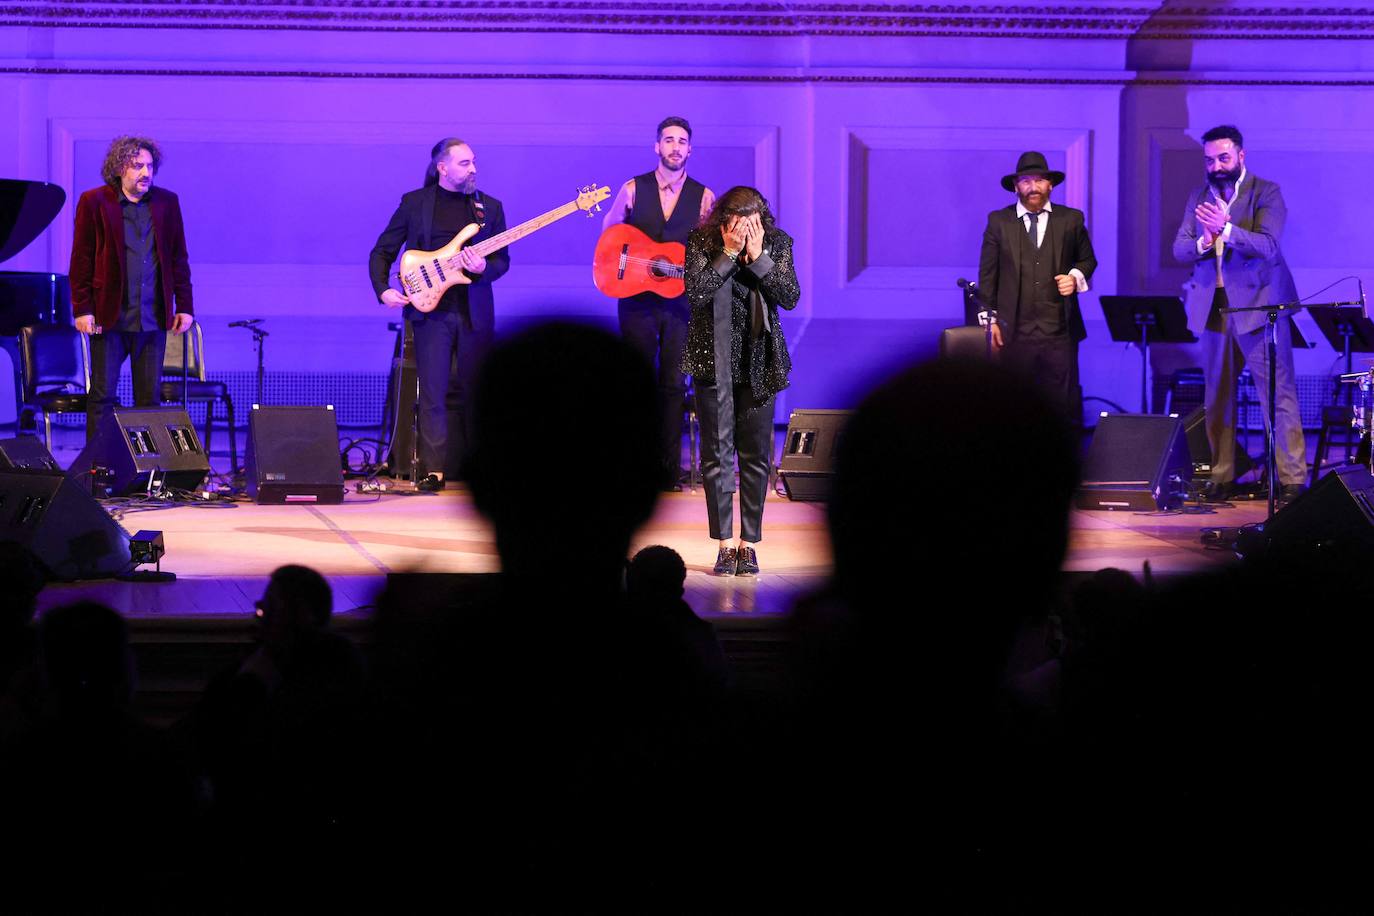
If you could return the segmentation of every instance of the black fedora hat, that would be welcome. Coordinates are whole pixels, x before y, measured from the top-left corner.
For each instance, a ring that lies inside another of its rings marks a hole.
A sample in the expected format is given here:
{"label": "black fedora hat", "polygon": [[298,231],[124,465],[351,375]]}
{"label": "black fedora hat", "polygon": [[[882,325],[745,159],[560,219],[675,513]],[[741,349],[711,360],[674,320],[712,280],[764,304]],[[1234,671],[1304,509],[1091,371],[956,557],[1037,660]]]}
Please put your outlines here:
{"label": "black fedora hat", "polygon": [[1001,182],[1003,187],[1009,191],[1014,191],[1016,181],[1022,176],[1028,174],[1040,174],[1047,177],[1053,187],[1064,182],[1065,176],[1063,172],[1049,170],[1044,156],[1041,152],[1029,151],[1021,154],[1017,162],[1016,171],[1003,177]]}

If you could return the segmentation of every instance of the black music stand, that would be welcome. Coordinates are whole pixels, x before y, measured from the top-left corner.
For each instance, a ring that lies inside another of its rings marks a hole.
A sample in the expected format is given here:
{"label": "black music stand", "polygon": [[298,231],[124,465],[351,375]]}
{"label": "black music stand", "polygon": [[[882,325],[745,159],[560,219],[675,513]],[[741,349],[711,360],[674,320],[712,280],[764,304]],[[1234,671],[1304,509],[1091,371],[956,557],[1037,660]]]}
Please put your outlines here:
{"label": "black music stand", "polygon": [[1374,353],[1374,321],[1364,315],[1361,307],[1310,307],[1309,313],[1334,351],[1343,354],[1345,375],[1352,373],[1353,352]]}
{"label": "black music stand", "polygon": [[1137,344],[1142,353],[1141,384],[1141,413],[1151,413],[1148,395],[1149,349],[1152,343],[1193,343],[1198,340],[1187,327],[1187,316],[1182,300],[1175,296],[1101,296],[1100,301],[1113,341]]}
{"label": "black music stand", "polygon": [[[1317,307],[1310,310],[1310,314],[1332,349],[1344,356],[1344,376],[1353,374],[1353,352],[1374,353],[1374,322],[1364,315],[1364,308],[1351,306],[1335,307]],[[1342,384],[1339,393],[1333,392],[1333,406],[1351,407],[1351,386]],[[1351,455],[1351,443],[1347,434],[1345,441],[1345,458],[1349,463]],[[1318,455],[1315,460],[1320,461],[1322,456]]]}

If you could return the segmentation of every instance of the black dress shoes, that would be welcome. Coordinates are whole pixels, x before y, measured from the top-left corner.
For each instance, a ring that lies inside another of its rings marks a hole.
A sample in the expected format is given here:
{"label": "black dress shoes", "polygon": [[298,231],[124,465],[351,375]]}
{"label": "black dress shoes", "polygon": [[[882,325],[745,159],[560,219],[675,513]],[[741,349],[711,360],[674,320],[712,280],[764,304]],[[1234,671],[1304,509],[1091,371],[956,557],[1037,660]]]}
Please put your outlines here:
{"label": "black dress shoes", "polygon": [[738,549],[735,573],[736,576],[757,576],[759,572],[759,567],[755,550],[747,546],[743,546]]}
{"label": "black dress shoes", "polygon": [[1290,502],[1307,490],[1306,485],[1299,483],[1282,485],[1277,503],[1285,505]]}
{"label": "black dress shoes", "polygon": [[434,474],[428,474],[416,484],[416,489],[423,492],[436,492],[445,488],[445,480]]}
{"label": "black dress shoes", "polygon": [[727,547],[720,547],[715,565],[713,569],[713,574],[719,576],[735,576],[737,561],[737,552],[735,548]]}
{"label": "black dress shoes", "polygon": [[1232,499],[1237,494],[1237,488],[1234,482],[1214,482],[1208,483],[1204,492],[1205,499],[1209,502],[1226,502]]}

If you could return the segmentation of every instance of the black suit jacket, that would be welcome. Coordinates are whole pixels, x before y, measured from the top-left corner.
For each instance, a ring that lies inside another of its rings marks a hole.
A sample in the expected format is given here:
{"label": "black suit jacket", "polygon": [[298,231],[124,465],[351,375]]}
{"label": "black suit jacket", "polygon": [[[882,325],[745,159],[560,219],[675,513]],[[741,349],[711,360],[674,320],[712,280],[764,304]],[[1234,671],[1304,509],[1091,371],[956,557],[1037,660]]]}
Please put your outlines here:
{"label": "black suit jacket", "polygon": [[[1027,233],[1024,222],[1017,218],[1015,204],[989,213],[982,246],[979,274],[979,286],[983,300],[998,311],[998,321],[1005,343],[1015,339],[1019,313],[1021,245]],[[1050,266],[1052,275],[1066,274],[1076,267],[1089,281],[1097,265],[1082,211],[1056,203],[1050,212],[1042,248],[1049,251],[1052,258]],[[1064,298],[1066,328],[1074,341],[1081,341],[1086,335],[1076,292]]]}
{"label": "black suit jacket", "polygon": [[[448,243],[451,238],[430,238],[437,192],[435,184],[404,194],[399,205],[371,251],[369,259],[369,273],[374,292],[379,297],[390,285],[390,271],[404,243],[405,248],[432,251]],[[509,247],[490,254],[485,269],[481,275],[467,274],[474,282],[468,286],[469,319],[473,330],[491,330],[494,326],[494,298],[491,284],[509,269]],[[482,192],[481,200],[486,214],[485,226],[466,243],[470,245],[503,232],[506,227],[503,206],[499,200]],[[410,320],[423,320],[427,315],[407,305],[404,316]]]}

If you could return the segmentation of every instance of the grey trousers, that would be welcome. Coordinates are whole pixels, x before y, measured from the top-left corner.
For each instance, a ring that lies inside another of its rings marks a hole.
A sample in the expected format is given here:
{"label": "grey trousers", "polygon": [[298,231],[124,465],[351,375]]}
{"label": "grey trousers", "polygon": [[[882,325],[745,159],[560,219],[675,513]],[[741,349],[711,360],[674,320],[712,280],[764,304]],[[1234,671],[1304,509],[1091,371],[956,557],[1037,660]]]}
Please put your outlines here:
{"label": "grey trousers", "polygon": [[734,417],[721,417],[713,379],[694,375],[694,382],[701,436],[701,459],[710,538],[720,540],[730,538],[734,532],[733,511],[736,461],[739,469],[740,540],[756,544],[762,540],[761,525],[772,461],[774,396],[758,402],[747,385],[734,385]]}
{"label": "grey trousers", "polygon": [[[1268,424],[1268,386],[1267,329],[1263,327],[1248,333],[1237,333],[1228,315],[1224,332],[1204,331],[1202,337],[1206,383],[1205,402],[1207,435],[1213,452],[1212,480],[1220,484],[1234,480],[1237,415],[1234,395],[1241,368],[1248,365],[1257,390],[1266,428]],[[1276,395],[1276,446],[1278,476],[1281,485],[1305,483],[1307,478],[1305,442],[1297,399],[1290,322],[1282,319],[1277,326]]]}

